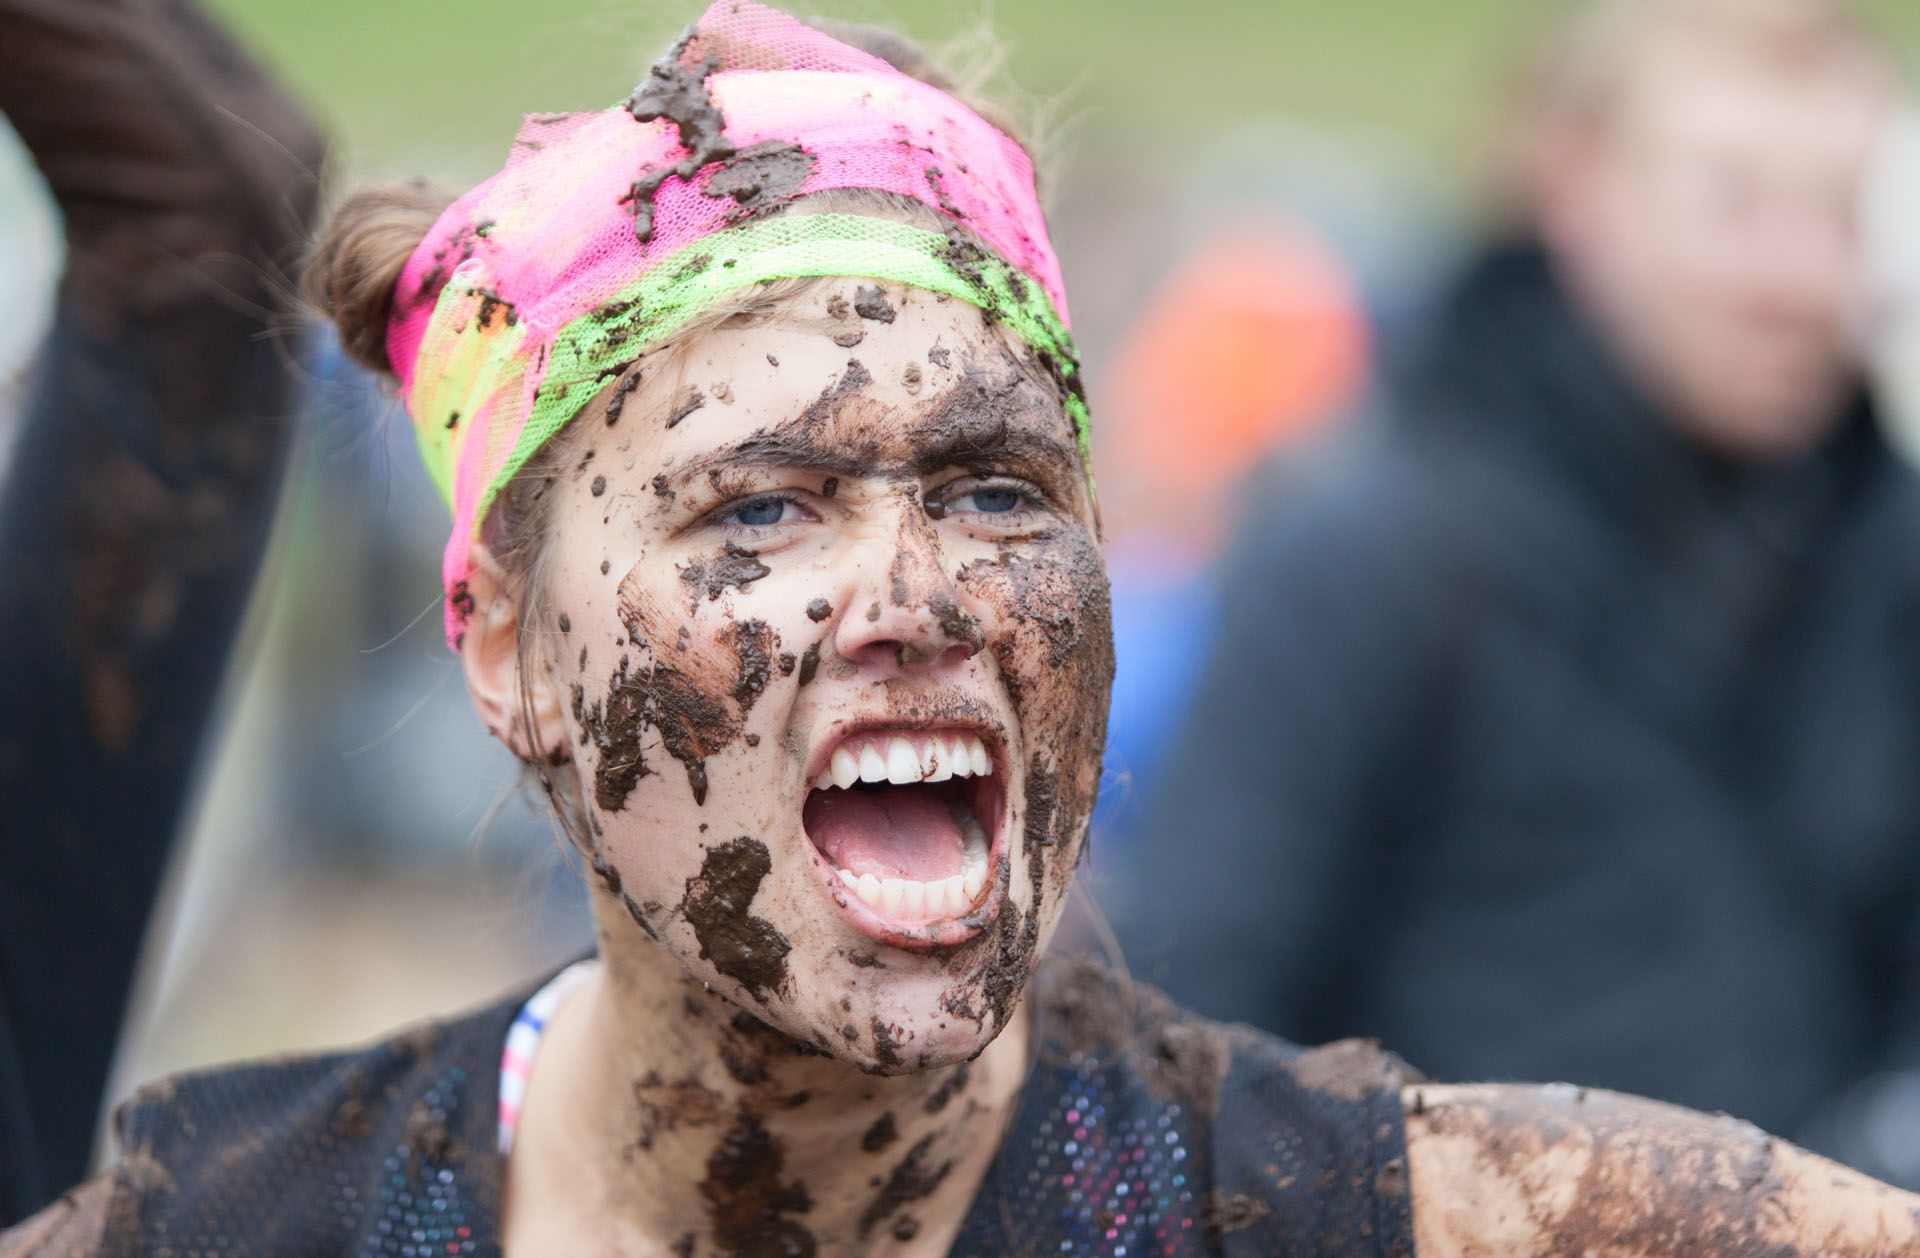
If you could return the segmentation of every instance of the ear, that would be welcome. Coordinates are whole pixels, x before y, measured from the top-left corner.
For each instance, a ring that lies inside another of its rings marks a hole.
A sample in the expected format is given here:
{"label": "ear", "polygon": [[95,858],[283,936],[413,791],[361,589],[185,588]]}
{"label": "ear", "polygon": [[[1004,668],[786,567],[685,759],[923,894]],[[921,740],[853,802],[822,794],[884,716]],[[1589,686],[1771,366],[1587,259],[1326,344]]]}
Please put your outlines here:
{"label": "ear", "polygon": [[509,593],[500,566],[482,544],[473,545],[467,588],[474,604],[459,652],[472,704],[490,732],[524,762],[538,757],[555,761],[570,758],[571,746],[558,690],[544,671],[536,669],[525,679],[526,695],[522,694],[519,607]]}

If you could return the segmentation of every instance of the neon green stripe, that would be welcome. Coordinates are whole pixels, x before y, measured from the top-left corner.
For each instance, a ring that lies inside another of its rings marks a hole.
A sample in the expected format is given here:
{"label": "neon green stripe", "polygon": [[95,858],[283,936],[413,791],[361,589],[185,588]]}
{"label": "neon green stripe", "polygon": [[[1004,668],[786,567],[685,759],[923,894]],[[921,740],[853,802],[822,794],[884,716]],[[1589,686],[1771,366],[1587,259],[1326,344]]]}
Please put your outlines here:
{"label": "neon green stripe", "polygon": [[[794,214],[741,225],[706,236],[658,263],[603,306],[566,324],[554,339],[543,380],[515,446],[482,497],[475,515],[476,529],[500,491],[536,451],[598,394],[600,384],[727,294],[761,283],[788,278],[842,276],[891,281],[953,296],[995,314],[1034,349],[1050,355],[1067,372],[1077,365],[1072,343],[1043,288],[989,253],[955,245],[947,236],[889,219],[840,213]],[[1066,406],[1083,459],[1090,469],[1087,408],[1078,393],[1070,391]]]}

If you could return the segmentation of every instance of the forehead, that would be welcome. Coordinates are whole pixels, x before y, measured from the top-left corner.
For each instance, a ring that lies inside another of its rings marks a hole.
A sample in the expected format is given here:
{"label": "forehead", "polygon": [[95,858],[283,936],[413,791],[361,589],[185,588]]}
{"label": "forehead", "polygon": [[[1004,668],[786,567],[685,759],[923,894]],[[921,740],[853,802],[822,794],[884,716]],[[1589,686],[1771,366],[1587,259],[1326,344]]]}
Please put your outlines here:
{"label": "forehead", "polygon": [[1799,65],[1770,65],[1687,40],[1650,52],[1634,77],[1624,113],[1630,132],[1654,144],[1710,148],[1729,156],[1744,154],[1810,166],[1845,164],[1862,157],[1880,123],[1890,115],[1893,101],[1886,82],[1864,58],[1840,55]]}
{"label": "forehead", "polygon": [[771,314],[731,323],[703,334],[651,374],[642,359],[642,381],[622,411],[650,418],[635,426],[634,447],[654,473],[721,467],[736,456],[765,463],[868,462],[915,467],[962,452],[988,456],[1001,448],[1079,468],[1072,426],[1056,391],[1020,342],[967,303],[920,290],[850,279],[813,285]]}

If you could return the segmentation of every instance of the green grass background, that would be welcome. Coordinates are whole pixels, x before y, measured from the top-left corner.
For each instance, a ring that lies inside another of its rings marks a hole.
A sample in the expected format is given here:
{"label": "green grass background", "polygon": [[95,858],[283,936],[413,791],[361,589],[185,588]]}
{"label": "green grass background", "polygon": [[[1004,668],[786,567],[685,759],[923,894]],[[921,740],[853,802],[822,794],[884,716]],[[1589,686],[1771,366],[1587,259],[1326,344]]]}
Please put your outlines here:
{"label": "green grass background", "polygon": [[[1008,51],[1008,73],[1027,100],[1071,117],[1078,141],[1107,155],[1137,142],[1148,152],[1170,140],[1257,117],[1289,117],[1347,132],[1386,132],[1444,163],[1466,162],[1488,133],[1529,32],[1561,6],[1558,0],[1202,0],[1186,4],[1140,0],[1004,0],[990,9],[973,0],[812,0],[795,11],[882,22],[933,46],[988,23]],[[702,5],[690,0],[211,0],[220,11],[330,126],[348,177],[419,173],[446,179],[472,179],[499,164],[522,111],[599,107],[619,99]],[[1863,7],[1911,54],[1920,44],[1920,4],[1913,0],[1864,0]]]}

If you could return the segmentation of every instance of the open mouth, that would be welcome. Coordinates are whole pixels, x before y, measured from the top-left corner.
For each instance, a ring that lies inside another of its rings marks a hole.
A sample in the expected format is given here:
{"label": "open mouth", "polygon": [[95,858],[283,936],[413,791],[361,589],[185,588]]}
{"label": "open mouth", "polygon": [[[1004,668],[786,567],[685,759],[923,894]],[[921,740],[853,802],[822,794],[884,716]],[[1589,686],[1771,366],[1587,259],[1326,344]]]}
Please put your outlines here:
{"label": "open mouth", "polygon": [[804,830],[837,879],[837,899],[862,928],[888,942],[956,942],[977,928],[980,910],[996,889],[991,874],[1005,791],[986,741],[973,730],[878,728],[852,732],[835,745],[813,782],[803,809]]}

